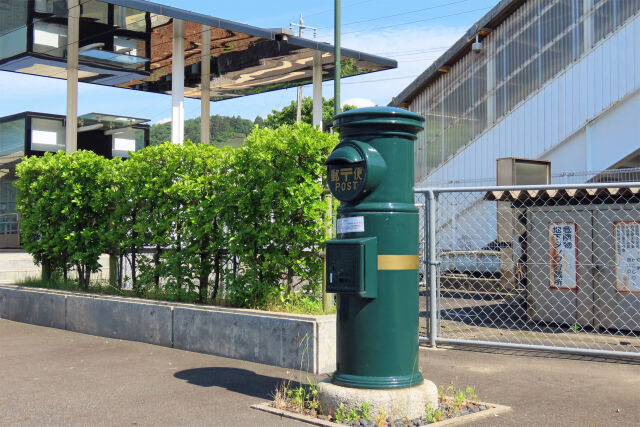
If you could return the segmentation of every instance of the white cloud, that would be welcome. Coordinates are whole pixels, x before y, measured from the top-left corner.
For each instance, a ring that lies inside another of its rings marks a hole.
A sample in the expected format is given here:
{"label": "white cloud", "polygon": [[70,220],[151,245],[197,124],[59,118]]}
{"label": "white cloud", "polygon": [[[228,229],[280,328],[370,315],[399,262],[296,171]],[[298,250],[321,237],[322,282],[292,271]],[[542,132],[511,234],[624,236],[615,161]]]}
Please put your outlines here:
{"label": "white cloud", "polygon": [[371,107],[376,105],[373,101],[367,98],[351,98],[341,102],[342,107],[346,104],[355,106],[359,108],[367,107]]}
{"label": "white cloud", "polygon": [[[408,27],[376,32],[362,32],[346,34],[342,37],[342,45],[347,48],[397,60],[399,68],[345,79],[341,82],[341,98],[345,99],[354,98],[363,98],[364,94],[373,104],[386,105],[437,59],[464,34],[467,28],[459,27]],[[331,96],[333,84],[329,82],[326,86],[327,96]]]}

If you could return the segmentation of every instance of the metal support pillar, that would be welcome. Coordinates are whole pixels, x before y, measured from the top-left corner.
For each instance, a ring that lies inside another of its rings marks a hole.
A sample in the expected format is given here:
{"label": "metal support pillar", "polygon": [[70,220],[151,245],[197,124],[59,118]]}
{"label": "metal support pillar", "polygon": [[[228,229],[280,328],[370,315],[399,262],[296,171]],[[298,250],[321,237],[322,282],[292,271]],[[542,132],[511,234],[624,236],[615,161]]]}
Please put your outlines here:
{"label": "metal support pillar", "polygon": [[208,26],[203,26],[202,37],[201,60],[201,142],[206,144],[210,143],[210,94],[211,72],[211,28]]}
{"label": "metal support pillar", "polygon": [[184,140],[184,46],[184,32],[185,26],[184,21],[173,18],[173,39],[172,62],[172,144],[183,144]]}
{"label": "metal support pillar", "polygon": [[426,218],[425,219],[425,229],[428,234],[425,238],[428,248],[429,290],[429,332],[430,346],[435,349],[437,345],[437,338],[439,329],[438,320],[438,297],[439,287],[437,275],[437,267],[439,263],[436,257],[435,220],[435,196],[434,192],[429,190],[426,194],[427,198],[427,205],[425,209]]}
{"label": "metal support pillar", "polygon": [[322,53],[319,51],[314,51],[313,66],[313,73],[312,77],[313,85],[313,118],[312,123],[314,127],[319,127],[322,132],[323,128],[323,110],[322,87]]}
{"label": "metal support pillar", "polygon": [[[297,99],[296,122],[300,123],[302,119],[302,103],[303,99],[302,92],[302,86],[298,86],[297,91]],[[303,38],[304,30],[304,22],[301,14],[300,13],[299,24],[299,32],[298,36]]]}
{"label": "metal support pillar", "polygon": [[68,35],[67,58],[67,100],[66,123],[66,132],[65,149],[67,153],[74,153],[77,149],[77,127],[78,105],[78,67],[79,45],[79,27],[80,9],[79,0],[67,0],[68,12]]}
{"label": "metal support pillar", "polygon": [[[330,311],[334,305],[334,298],[333,294],[329,294],[326,289],[327,281],[327,268],[326,248],[325,248],[322,255],[323,261],[323,271],[322,294],[323,311],[326,313]],[[327,210],[325,213],[326,228],[325,229],[325,239],[329,239],[333,238],[333,196],[328,190],[325,195],[327,202]]]}
{"label": "metal support pillar", "polygon": [[593,171],[593,132],[591,124],[587,124],[585,128],[586,138],[586,143],[585,150],[586,158],[585,167],[587,171]]}

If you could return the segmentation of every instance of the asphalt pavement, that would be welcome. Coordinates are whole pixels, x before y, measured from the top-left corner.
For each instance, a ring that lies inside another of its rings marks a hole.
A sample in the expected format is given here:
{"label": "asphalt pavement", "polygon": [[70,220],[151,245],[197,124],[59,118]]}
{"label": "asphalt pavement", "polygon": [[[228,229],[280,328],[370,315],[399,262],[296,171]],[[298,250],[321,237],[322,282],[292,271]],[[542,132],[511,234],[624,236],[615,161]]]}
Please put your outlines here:
{"label": "asphalt pavement", "polygon": [[[305,380],[307,375],[291,370],[134,342],[122,341],[0,320],[0,425],[203,425],[226,426],[293,426],[301,423],[251,409],[249,405],[267,400],[282,380]],[[640,426],[640,361],[619,361],[542,353],[492,351],[469,349],[423,349],[420,354],[423,376],[445,387],[452,382],[457,387],[473,386],[481,400],[512,406],[512,412],[474,424],[480,426]]]}

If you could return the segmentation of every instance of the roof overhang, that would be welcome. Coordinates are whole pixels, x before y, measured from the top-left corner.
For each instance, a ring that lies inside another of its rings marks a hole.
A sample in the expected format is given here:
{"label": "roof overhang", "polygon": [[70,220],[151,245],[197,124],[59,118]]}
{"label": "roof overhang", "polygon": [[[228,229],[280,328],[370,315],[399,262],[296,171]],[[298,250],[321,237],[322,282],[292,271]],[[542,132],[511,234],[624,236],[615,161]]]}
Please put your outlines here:
{"label": "roof overhang", "polygon": [[[211,99],[215,101],[292,87],[311,83],[315,51],[320,53],[323,80],[333,80],[334,60],[332,45],[294,36],[277,29],[264,29],[180,9],[140,0],[88,0],[97,4],[102,3],[109,9],[109,23],[96,22],[95,18],[83,18],[87,25],[81,23],[79,70],[79,81],[83,82],[164,94],[171,94],[173,19],[185,20],[185,97],[200,98],[202,49],[202,34],[205,27],[211,28]],[[51,49],[50,53],[32,50],[0,61],[0,70],[66,79],[66,59],[61,49]],[[342,62],[343,78],[397,67],[397,61],[348,49],[342,49]],[[55,22],[64,29],[66,16],[34,14],[34,18],[44,22]],[[116,52],[114,37],[127,40],[133,47],[127,52]],[[115,9],[125,10],[118,7],[127,8],[126,20],[119,26],[114,23]]]}

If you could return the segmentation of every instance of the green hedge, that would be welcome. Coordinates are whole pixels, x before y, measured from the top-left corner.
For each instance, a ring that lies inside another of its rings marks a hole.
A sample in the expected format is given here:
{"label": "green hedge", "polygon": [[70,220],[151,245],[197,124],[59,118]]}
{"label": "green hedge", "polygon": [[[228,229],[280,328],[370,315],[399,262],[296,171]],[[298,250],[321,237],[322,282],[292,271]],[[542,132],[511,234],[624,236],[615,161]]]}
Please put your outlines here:
{"label": "green hedge", "polygon": [[[205,302],[223,299],[236,306],[261,307],[291,296],[294,288],[310,295],[318,295],[320,288],[322,263],[318,254],[326,225],[326,205],[323,162],[337,142],[337,137],[317,131],[307,124],[269,129],[254,129],[244,146],[238,149],[218,148],[205,144],[163,145],[148,147],[130,156],[126,161],[106,159],[82,150],[70,155],[62,152],[24,159],[17,167],[18,207],[22,217],[22,245],[47,272],[59,272],[65,276],[72,267],[78,272],[80,286],[86,289],[91,274],[99,270],[98,258],[101,253],[128,254],[131,264],[133,289],[137,294],[161,293],[170,299]],[[152,248],[153,255],[140,255]]]}

